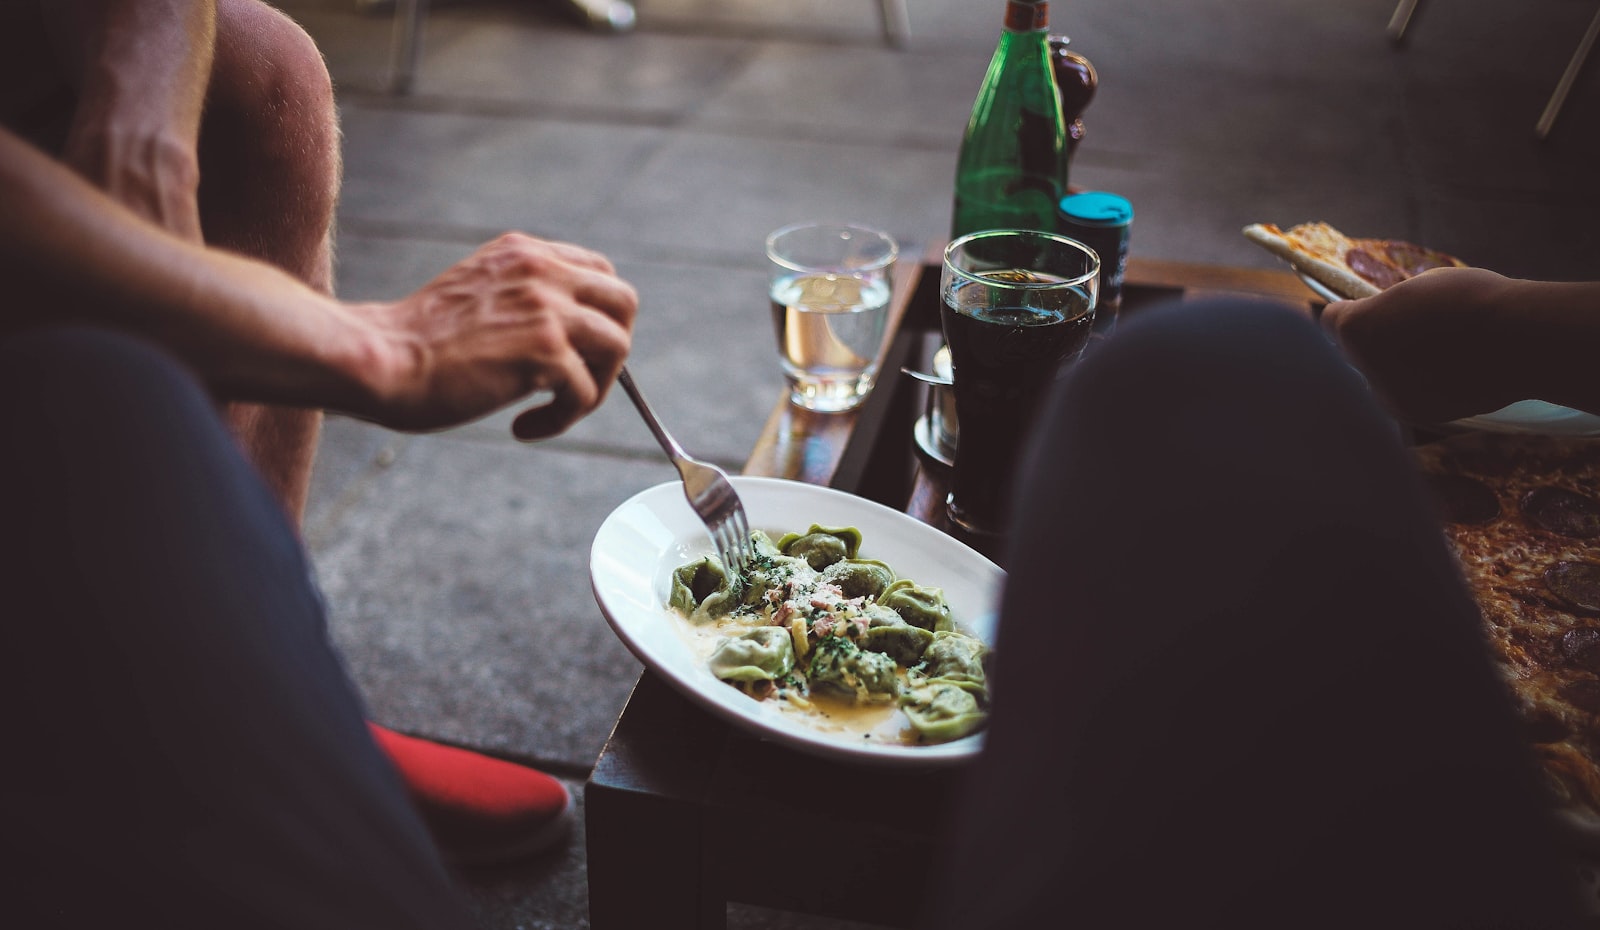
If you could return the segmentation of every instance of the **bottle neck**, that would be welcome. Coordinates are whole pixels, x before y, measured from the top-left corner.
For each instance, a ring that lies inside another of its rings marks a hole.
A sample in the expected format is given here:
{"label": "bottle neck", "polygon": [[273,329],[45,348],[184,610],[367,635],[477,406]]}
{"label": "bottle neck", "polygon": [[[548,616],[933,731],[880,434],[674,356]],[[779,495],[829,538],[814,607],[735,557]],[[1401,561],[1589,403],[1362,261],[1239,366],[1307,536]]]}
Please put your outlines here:
{"label": "bottle neck", "polygon": [[1008,0],[1003,21],[1003,28],[1008,32],[1024,33],[1029,32],[1045,32],[1048,27],[1048,0]]}

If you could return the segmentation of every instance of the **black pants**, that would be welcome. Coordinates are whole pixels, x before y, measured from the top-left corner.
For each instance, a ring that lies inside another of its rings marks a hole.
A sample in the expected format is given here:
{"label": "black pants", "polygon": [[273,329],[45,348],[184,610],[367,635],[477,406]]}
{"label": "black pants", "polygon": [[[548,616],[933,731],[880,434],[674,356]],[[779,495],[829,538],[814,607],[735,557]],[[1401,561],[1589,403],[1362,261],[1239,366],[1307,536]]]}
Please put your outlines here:
{"label": "black pants", "polygon": [[298,540],[277,504],[239,454],[199,385],[165,356],[122,336],[66,330],[13,338],[0,347],[0,407],[6,447],[0,458],[0,521],[6,541],[0,573],[4,673],[0,675],[0,735],[7,749],[0,770],[0,845],[6,853],[4,923],[20,927],[311,928],[461,927],[469,923],[397,776],[369,738],[358,697],[328,641],[324,619]]}
{"label": "black pants", "polygon": [[995,662],[994,713],[984,752],[971,773],[926,925],[939,928],[1546,927],[1569,925],[1574,904],[1537,778],[1481,636],[1478,618],[1407,451],[1358,378],[1314,327],[1278,308],[1230,303],[1166,309],[1132,321],[1059,384],[1022,471]]}

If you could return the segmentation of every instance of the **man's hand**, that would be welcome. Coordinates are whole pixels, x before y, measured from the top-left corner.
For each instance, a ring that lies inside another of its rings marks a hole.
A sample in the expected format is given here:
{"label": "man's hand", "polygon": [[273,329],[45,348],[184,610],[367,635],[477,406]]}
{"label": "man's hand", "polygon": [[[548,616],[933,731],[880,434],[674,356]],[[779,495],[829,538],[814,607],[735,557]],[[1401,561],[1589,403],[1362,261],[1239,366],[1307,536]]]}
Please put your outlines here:
{"label": "man's hand", "polygon": [[411,296],[391,304],[358,305],[355,309],[378,329],[386,349],[372,419],[394,428],[418,430],[439,428],[474,419],[542,390],[554,393],[553,401],[518,414],[512,426],[516,438],[530,441],[559,434],[598,406],[626,359],[638,298],[633,288],[617,276],[608,259],[578,246],[510,233],[486,245]]}
{"label": "man's hand", "polygon": [[1441,268],[1401,282],[1374,296],[1329,304],[1321,316],[1322,325],[1334,334],[1354,363],[1398,416],[1415,423],[1437,423],[1488,412],[1533,395],[1525,361],[1519,355],[1511,327],[1518,310],[1513,280],[1480,268]]}
{"label": "man's hand", "polygon": [[510,233],[478,250],[417,292],[395,303],[344,303],[309,287],[276,267],[171,235],[144,221],[32,146],[0,128],[0,276],[20,299],[0,303],[0,333],[46,324],[80,323],[120,328],[160,343],[190,365],[218,395],[246,401],[337,410],[400,429],[431,430],[466,423],[545,389],[554,399],[517,417],[512,430],[523,441],[555,435],[598,406],[627,356],[638,297],[601,254],[575,246]]}

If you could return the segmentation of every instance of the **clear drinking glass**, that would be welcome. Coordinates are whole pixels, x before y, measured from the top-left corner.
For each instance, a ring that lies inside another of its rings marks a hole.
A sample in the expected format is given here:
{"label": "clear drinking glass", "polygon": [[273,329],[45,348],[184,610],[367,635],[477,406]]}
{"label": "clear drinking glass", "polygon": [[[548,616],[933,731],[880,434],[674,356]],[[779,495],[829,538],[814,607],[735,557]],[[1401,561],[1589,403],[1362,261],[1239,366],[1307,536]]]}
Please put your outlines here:
{"label": "clear drinking glass", "polygon": [[951,358],[955,405],[960,428],[947,511],[953,521],[970,532],[991,535],[1003,533],[1018,456],[1033,426],[1039,403],[1065,364],[1077,356],[1090,335],[1096,308],[1099,260],[1091,248],[1061,235],[1023,230],[988,230],[957,238],[946,248],[941,275],[941,319]]}
{"label": "clear drinking glass", "polygon": [[859,405],[869,393],[876,378],[887,321],[891,287],[890,273],[899,250],[894,240],[884,232],[856,225],[805,223],[784,227],[767,236],[766,249],[775,271],[770,288],[770,302],[781,363],[791,387],[791,401],[799,406],[820,411],[844,411]]}

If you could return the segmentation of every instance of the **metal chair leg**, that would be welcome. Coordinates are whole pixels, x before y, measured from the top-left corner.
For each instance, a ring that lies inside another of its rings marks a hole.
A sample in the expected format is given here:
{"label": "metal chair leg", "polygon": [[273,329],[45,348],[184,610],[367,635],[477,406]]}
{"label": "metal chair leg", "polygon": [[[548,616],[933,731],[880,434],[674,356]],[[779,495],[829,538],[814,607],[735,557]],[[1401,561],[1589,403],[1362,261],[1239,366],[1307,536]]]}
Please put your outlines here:
{"label": "metal chair leg", "polygon": [[398,0],[396,7],[391,63],[391,93],[398,95],[408,95],[412,91],[420,57],[422,25],[427,14],[428,0]]}
{"label": "metal chair leg", "polygon": [[636,8],[627,0],[566,0],[567,4],[579,14],[592,29],[604,32],[626,32],[635,26],[637,19]]}
{"label": "metal chair leg", "polygon": [[880,0],[880,9],[884,39],[886,44],[896,47],[903,47],[907,44],[910,34],[909,14],[905,0]]}
{"label": "metal chair leg", "polygon": [[1422,0],[1401,0],[1393,14],[1387,28],[1388,35],[1393,43],[1398,44],[1403,42],[1405,32]]}
{"label": "metal chair leg", "polygon": [[1600,9],[1596,14],[1575,52],[1538,121],[1535,128],[1537,137],[1544,140],[1551,131],[1570,90],[1600,34]]}

